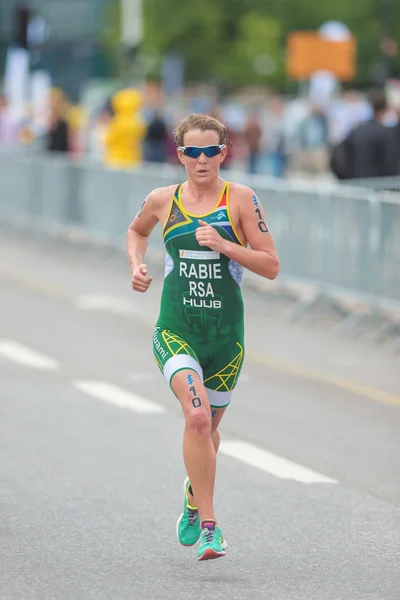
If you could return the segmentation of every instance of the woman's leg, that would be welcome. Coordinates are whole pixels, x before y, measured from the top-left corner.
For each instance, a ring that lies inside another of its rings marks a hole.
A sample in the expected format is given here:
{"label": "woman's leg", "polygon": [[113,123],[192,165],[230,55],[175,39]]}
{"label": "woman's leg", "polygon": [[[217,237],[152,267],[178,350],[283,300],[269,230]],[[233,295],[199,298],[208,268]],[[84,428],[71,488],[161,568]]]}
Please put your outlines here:
{"label": "woman's leg", "polygon": [[196,500],[195,506],[199,509],[200,521],[211,520],[216,521],[213,503],[214,488],[216,465],[216,451],[212,437],[212,419],[210,406],[205,388],[201,379],[197,373],[191,370],[183,369],[174,375],[171,382],[171,387],[181,404],[185,420],[185,425],[183,441],[183,453],[185,465]]}
{"label": "woman's leg", "polygon": [[[225,412],[228,407],[219,408],[215,408],[211,407],[211,413],[212,417],[211,426],[211,437],[214,449],[217,455],[220,443],[220,435],[218,427]],[[190,506],[197,506],[194,494],[188,493],[188,498]]]}

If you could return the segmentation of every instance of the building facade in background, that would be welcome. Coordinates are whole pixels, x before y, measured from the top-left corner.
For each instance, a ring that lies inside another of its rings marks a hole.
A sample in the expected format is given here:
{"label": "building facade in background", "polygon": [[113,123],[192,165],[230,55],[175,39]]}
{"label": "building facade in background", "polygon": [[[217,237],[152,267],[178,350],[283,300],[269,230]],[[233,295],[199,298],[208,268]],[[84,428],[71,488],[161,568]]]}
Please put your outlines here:
{"label": "building facade in background", "polygon": [[50,73],[54,85],[63,89],[72,101],[78,101],[81,85],[90,78],[109,77],[111,67],[105,42],[108,32],[106,28],[112,26],[111,11],[118,7],[119,0],[0,0],[0,77],[4,74],[7,53],[10,47],[19,46],[25,47],[29,50],[31,70],[44,70]]}

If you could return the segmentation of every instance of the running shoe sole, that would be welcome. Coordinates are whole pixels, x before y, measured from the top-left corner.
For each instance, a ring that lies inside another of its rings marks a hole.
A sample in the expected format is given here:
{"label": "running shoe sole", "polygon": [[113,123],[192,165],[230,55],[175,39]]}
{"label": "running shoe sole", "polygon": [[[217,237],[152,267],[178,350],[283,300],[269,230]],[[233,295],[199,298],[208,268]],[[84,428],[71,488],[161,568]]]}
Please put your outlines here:
{"label": "running shoe sole", "polygon": [[226,555],[226,551],[221,552],[217,552],[210,548],[208,548],[201,557],[198,557],[198,561],[202,561],[216,559],[222,557]]}
{"label": "running shoe sole", "polygon": [[226,555],[225,549],[226,550],[228,545],[225,539],[224,539],[221,545],[223,549],[223,552],[218,553],[211,549],[211,548],[206,550],[202,557],[198,557],[198,561],[210,560],[222,557]]}

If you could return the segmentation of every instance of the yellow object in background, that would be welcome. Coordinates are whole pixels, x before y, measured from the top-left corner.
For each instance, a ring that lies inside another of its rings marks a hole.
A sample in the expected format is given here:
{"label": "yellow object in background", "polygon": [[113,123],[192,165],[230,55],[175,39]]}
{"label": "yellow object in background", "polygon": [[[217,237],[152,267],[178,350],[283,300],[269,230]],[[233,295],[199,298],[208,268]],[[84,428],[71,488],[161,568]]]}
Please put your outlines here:
{"label": "yellow object in background", "polygon": [[140,91],[133,89],[125,89],[117,92],[112,99],[112,106],[114,111],[114,115],[111,119],[106,135],[105,144],[105,159],[106,165],[116,168],[124,168],[134,166],[142,161],[142,142],[146,131],[146,127],[140,116],[139,112],[142,105],[142,97]]}

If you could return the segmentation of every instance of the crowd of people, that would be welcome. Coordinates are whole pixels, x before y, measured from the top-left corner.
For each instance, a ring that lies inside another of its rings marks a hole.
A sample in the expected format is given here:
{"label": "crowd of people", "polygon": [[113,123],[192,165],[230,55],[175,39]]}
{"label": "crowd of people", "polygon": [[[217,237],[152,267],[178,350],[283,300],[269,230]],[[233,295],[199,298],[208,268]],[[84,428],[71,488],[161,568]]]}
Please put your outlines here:
{"label": "crowd of people", "polygon": [[340,179],[400,175],[400,106],[391,105],[382,91],[376,90],[367,95],[354,90],[343,92],[323,104],[306,97],[286,98],[280,95],[271,95],[260,98],[233,97],[219,103],[207,98],[187,98],[177,106],[175,101],[148,102],[144,94],[132,110],[124,100],[118,104],[113,96],[91,113],[82,106],[70,106],[62,90],[51,90],[46,118],[36,125],[28,116],[18,122],[13,116],[5,97],[0,97],[0,149],[30,145],[52,152],[66,152],[77,157],[86,156],[93,160],[118,166],[118,162],[110,158],[110,139],[117,140],[110,132],[118,119],[120,132],[125,130],[125,144],[129,144],[128,130],[140,147],[135,153],[135,158],[124,160],[124,167],[141,161],[178,164],[172,132],[183,113],[202,112],[219,119],[225,123],[232,146],[224,163],[224,169],[234,169],[281,178],[299,174],[311,177],[335,176]]}

